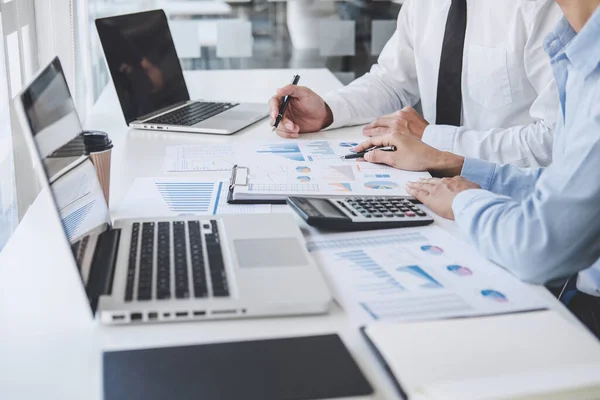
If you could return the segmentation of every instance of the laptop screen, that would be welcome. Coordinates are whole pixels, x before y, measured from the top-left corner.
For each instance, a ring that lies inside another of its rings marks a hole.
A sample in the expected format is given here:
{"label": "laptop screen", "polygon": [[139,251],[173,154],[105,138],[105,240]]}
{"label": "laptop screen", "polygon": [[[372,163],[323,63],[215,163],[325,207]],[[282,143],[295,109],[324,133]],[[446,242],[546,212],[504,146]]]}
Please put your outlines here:
{"label": "laptop screen", "polygon": [[96,25],[113,82],[127,123],[171,105],[190,100],[179,61],[164,12],[159,10],[145,12],[98,19]]}
{"label": "laptop screen", "polygon": [[89,275],[94,242],[99,233],[103,232],[110,221],[109,212],[95,168],[87,157],[80,155],[57,156],[57,151],[79,136],[82,128],[59,61],[56,57],[22,93],[20,97],[29,130],[25,130],[25,134],[31,133],[36,148],[31,150],[38,153],[30,155],[40,158],[43,166],[44,178],[48,181],[56,210],[60,217],[65,238],[71,245],[74,257],[83,281],[86,287]]}

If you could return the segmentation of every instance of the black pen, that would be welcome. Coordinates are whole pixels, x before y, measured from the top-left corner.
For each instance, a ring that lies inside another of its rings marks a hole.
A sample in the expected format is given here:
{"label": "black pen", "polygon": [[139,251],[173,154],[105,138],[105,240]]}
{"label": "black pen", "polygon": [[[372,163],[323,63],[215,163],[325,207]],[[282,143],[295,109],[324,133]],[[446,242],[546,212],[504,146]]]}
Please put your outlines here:
{"label": "black pen", "polygon": [[372,151],[377,150],[383,151],[392,152],[397,150],[396,146],[386,146],[382,147],[373,147],[360,152],[348,154],[340,158],[347,160],[360,158],[364,157],[364,155]]}
{"label": "black pen", "polygon": [[[288,105],[291,99],[291,96],[287,95],[288,96],[285,96],[282,104],[280,108],[279,113],[272,128],[272,132],[276,129],[283,118]],[[294,75],[291,85],[297,85],[299,81],[300,77],[299,75]]]}

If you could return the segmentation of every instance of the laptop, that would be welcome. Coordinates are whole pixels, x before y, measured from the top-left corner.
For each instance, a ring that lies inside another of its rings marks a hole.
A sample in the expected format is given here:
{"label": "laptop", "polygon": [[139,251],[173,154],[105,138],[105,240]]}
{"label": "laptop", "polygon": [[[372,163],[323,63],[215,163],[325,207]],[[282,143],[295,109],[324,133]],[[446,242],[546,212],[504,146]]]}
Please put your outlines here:
{"label": "laptop", "polygon": [[165,14],[163,9],[145,12],[102,18],[95,21],[108,66],[121,106],[125,119],[129,126],[139,129],[176,131],[196,133],[231,134],[263,118],[268,115],[268,107],[264,104],[254,104],[248,103],[191,101]]}
{"label": "laptop", "polygon": [[307,251],[302,234],[291,214],[265,214],[188,216],[166,218],[110,220],[109,211],[94,166],[86,156],[72,157],[70,167],[55,162],[58,149],[72,141],[82,130],[59,60],[55,58],[15,99],[27,143],[42,190],[51,191],[56,210],[62,221],[62,237],[72,250],[73,258],[69,260],[79,271],[93,314],[99,314],[102,322],[110,324],[143,323],[328,313],[332,299],[318,268]]}

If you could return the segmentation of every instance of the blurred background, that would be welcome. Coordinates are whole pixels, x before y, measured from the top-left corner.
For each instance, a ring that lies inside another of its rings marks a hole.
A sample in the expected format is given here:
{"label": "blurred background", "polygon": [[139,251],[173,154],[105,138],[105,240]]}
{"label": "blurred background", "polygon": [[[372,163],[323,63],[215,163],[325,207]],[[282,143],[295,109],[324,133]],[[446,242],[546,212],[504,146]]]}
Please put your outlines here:
{"label": "blurred background", "polygon": [[[49,62],[56,54],[60,57],[80,115],[83,121],[110,80],[94,24],[96,18],[160,8],[165,10],[176,47],[184,70],[217,69],[329,68],[344,85],[367,72],[396,28],[396,20],[403,0],[354,0],[346,1],[324,0],[205,0],[0,0],[0,134],[0,250],[37,193],[33,176],[28,176],[30,160],[23,142],[11,100],[31,78],[39,68]],[[274,88],[288,82],[273,82]],[[19,177],[15,180],[15,169]]]}

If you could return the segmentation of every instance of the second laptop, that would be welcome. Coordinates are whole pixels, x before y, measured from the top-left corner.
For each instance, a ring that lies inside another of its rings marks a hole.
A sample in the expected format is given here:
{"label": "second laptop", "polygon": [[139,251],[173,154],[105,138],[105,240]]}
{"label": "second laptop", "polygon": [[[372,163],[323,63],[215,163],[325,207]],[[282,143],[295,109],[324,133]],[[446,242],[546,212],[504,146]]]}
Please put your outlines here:
{"label": "second laptop", "polygon": [[247,103],[191,101],[164,11],[158,10],[145,12],[102,18],[95,21],[107,62],[126,122],[133,128],[155,130],[169,130],[196,133],[231,134],[269,115],[267,105]]}

